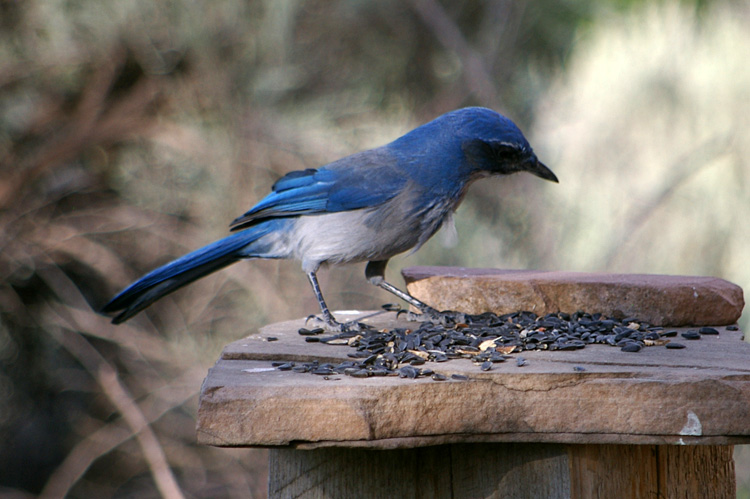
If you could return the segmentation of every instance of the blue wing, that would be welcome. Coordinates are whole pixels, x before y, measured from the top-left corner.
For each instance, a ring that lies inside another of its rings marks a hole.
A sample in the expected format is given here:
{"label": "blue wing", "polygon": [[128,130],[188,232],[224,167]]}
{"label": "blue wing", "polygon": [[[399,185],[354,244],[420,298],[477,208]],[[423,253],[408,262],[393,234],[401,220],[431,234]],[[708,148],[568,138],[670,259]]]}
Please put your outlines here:
{"label": "blue wing", "polygon": [[381,148],[358,153],[317,169],[309,169],[291,172],[280,179],[272,186],[272,192],[247,212],[233,221],[231,225],[233,231],[245,228],[267,219],[272,218],[327,213],[352,210],[380,205],[398,194],[407,181],[407,174],[399,165],[395,157],[386,150]]}

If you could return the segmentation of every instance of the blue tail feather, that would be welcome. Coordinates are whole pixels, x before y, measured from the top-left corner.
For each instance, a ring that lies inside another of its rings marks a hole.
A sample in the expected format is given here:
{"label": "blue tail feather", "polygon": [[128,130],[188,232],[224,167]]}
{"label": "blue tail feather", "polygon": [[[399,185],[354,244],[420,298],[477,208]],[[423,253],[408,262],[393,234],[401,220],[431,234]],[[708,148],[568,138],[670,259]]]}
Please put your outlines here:
{"label": "blue tail feather", "polygon": [[262,224],[231,235],[185,255],[150,272],[123,290],[101,309],[102,314],[120,313],[113,318],[112,322],[118,324],[128,319],[164,296],[204,276],[219,270],[241,259],[253,255],[254,251],[251,245],[260,238],[277,228],[276,224]]}

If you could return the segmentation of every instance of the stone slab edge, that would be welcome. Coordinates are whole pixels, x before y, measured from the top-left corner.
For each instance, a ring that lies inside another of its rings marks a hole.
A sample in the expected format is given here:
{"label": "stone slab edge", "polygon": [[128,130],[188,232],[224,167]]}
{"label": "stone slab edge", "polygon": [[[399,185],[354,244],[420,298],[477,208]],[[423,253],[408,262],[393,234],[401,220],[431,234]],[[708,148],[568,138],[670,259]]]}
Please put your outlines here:
{"label": "stone slab edge", "polygon": [[[438,384],[423,379],[405,385],[397,380],[374,381],[357,388],[324,381],[314,381],[321,387],[312,390],[308,383],[278,385],[291,374],[273,371],[258,374],[253,383],[245,386],[229,386],[215,377],[204,384],[198,416],[198,443],[219,446],[279,446],[320,443],[324,445],[359,446],[370,440],[373,446],[399,444],[399,439],[409,439],[411,445],[432,445],[467,440],[469,435],[489,441],[553,441],[573,443],[651,443],[704,444],[727,440],[747,441],[750,436],[746,416],[750,407],[750,385],[744,376],[702,376],[699,372],[676,379],[629,379],[582,376],[575,380],[561,381],[557,376],[537,377],[534,386],[526,386],[525,375],[464,382],[447,381]],[[234,361],[220,361],[216,369],[236,378]]]}

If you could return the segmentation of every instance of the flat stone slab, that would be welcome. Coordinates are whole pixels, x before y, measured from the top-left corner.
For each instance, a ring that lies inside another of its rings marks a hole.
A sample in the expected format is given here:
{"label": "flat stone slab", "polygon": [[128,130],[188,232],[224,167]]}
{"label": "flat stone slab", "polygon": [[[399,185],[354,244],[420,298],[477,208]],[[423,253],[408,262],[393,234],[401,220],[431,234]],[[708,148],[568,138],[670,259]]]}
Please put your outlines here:
{"label": "flat stone slab", "polygon": [[[363,379],[340,375],[324,376],[275,370],[270,361],[337,362],[347,360],[352,347],[310,343],[297,333],[304,323],[303,319],[269,325],[253,335],[229,344],[208,375],[201,390],[197,429],[199,443],[217,446],[406,448],[460,442],[535,442],[595,444],[697,444],[726,445],[750,443],[750,344],[742,341],[742,332],[713,324],[720,334],[692,341],[677,340],[688,347],[674,351],[661,346],[646,347],[639,353],[624,353],[618,348],[595,344],[574,351],[526,351],[521,354],[528,362],[521,368],[512,360],[494,365],[491,371],[482,371],[467,358],[423,365],[445,375],[462,374],[469,380],[435,381],[429,378],[372,377]],[[394,313],[379,312],[364,320],[378,327],[418,327],[397,318]],[[697,295],[706,296],[701,287]]]}
{"label": "flat stone slab", "polygon": [[485,269],[454,267],[410,267],[402,270],[410,294],[439,310],[454,310],[474,314],[490,311],[500,315],[526,309],[540,315],[557,312],[573,313],[580,310],[591,313],[601,313],[618,319],[635,316],[654,325],[665,326],[701,326],[734,324],[740,316],[744,305],[743,291],[739,286],[722,279],[710,277],[655,275]]}

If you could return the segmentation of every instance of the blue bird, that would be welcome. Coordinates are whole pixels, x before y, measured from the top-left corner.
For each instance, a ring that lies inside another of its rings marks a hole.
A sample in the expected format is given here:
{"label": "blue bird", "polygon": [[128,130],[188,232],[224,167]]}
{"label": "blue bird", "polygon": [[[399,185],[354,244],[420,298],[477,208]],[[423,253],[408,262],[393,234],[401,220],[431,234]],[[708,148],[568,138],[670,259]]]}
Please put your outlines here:
{"label": "blue bird", "polygon": [[270,193],[251,209],[230,224],[233,234],[190,253],[149,273],[129,286],[103,307],[102,313],[116,315],[111,322],[118,324],[130,318],[160,298],[191,282],[240,260],[256,258],[297,259],[308,276],[322,313],[318,321],[329,330],[347,330],[357,325],[337,323],[323,298],[316,274],[322,265],[368,262],[364,273],[369,282],[392,293],[429,316],[438,315],[434,309],[384,280],[385,270],[390,258],[405,251],[418,249],[453,215],[472,181],[485,177],[525,171],[557,183],[556,175],[539,161],[522,133],[511,120],[489,109],[473,107],[449,112],[383,146],[351,155],[321,167],[288,173],[274,184]]}

